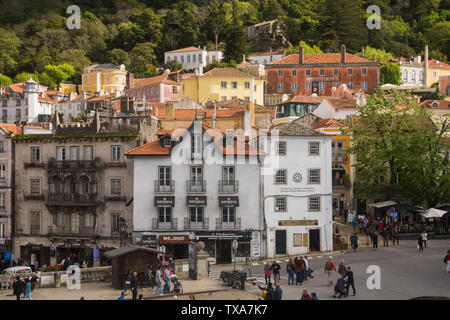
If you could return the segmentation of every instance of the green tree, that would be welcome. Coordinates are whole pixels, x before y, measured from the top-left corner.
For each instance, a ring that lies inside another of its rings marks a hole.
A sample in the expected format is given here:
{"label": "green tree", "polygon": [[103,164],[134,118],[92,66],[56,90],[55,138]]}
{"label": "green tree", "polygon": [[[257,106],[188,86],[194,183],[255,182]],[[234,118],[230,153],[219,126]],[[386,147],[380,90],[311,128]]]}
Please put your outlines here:
{"label": "green tree", "polygon": [[156,72],[155,63],[156,65],[156,57],[154,51],[155,44],[148,42],[139,44],[131,51],[130,56],[130,64],[129,71],[134,73],[136,77],[142,77],[154,75]]}
{"label": "green tree", "polygon": [[182,67],[181,63],[177,60],[169,60],[171,61],[167,61],[163,66],[164,69],[169,69],[171,72],[181,70],[182,68]]}
{"label": "green tree", "polygon": [[108,62],[118,65],[123,64],[128,67],[130,65],[130,61],[129,54],[125,51],[121,49],[117,48],[108,52],[108,59],[107,57]]}
{"label": "green tree", "polygon": [[35,82],[39,82],[39,76],[36,74],[32,74],[25,72],[23,72],[16,75],[15,75],[14,79],[14,83],[22,83],[28,81],[31,77]]}
{"label": "green tree", "polygon": [[248,46],[247,35],[241,21],[239,20],[237,15],[235,1],[233,3],[233,16],[231,24],[228,27],[226,31],[225,47],[224,56],[224,61],[228,62],[235,61],[233,62],[241,61],[243,55],[248,52]]}
{"label": "green tree", "polygon": [[221,61],[215,60],[215,61],[210,63],[206,65],[203,71],[206,72],[207,72],[215,68],[236,68],[237,66],[236,62],[233,61],[229,63]]}
{"label": "green tree", "polygon": [[175,3],[167,13],[165,17],[165,30],[164,45],[166,49],[173,49],[191,46],[197,44],[200,36],[199,22],[197,16],[197,6],[191,2],[183,0]]}
{"label": "green tree", "polygon": [[382,65],[380,68],[380,78],[381,85],[386,84],[400,85],[401,83],[401,73],[399,65],[392,63],[388,63],[390,64]]}
{"label": "green tree", "polygon": [[208,28],[214,36],[215,50],[218,50],[219,37],[226,27],[229,22],[227,18],[227,13],[223,4],[224,0],[214,0],[209,7],[208,17],[206,23]]}
{"label": "green tree", "polygon": [[448,155],[448,148],[445,144],[444,134],[449,128],[449,118],[441,118],[433,122],[431,114],[424,108],[418,106],[415,99],[407,94],[393,91],[388,94],[379,88],[366,102],[360,109],[360,116],[350,124],[350,132],[352,136],[352,146],[349,151],[356,156],[357,160],[355,165],[357,176],[355,191],[364,197],[371,199],[386,199],[399,198],[410,199],[412,204],[432,207],[443,201],[447,201],[450,193],[450,181]]}
{"label": "green tree", "polygon": [[320,54],[324,52],[321,49],[315,45],[311,46],[306,43],[307,42],[301,41],[300,42],[297,46],[290,46],[286,51],[286,55],[297,53],[301,45],[302,48],[303,46],[303,53],[306,54]]}
{"label": "green tree", "polygon": [[11,78],[2,74],[0,74],[0,86],[8,86],[12,84],[12,82]]}
{"label": "green tree", "polygon": [[56,84],[54,81],[47,73],[43,72],[39,75],[39,77],[40,83],[45,86],[46,86],[50,89],[52,89],[56,88]]}
{"label": "green tree", "polygon": [[56,65],[52,65],[50,64],[45,67],[45,74],[47,74],[52,80],[56,85],[57,89],[59,89],[59,87],[60,83],[66,80],[71,76],[75,74],[75,72],[72,66],[67,64]]}
{"label": "green tree", "polygon": [[[367,45],[364,49],[364,55],[367,59],[372,60],[375,55],[378,62],[388,62],[395,57],[390,53],[385,51],[385,50],[373,48]],[[362,52],[357,52],[356,55],[358,56],[362,56]]]}
{"label": "green tree", "polygon": [[20,42],[14,32],[10,32],[0,28],[0,73],[12,76],[15,71],[19,54],[18,47],[19,49]]}

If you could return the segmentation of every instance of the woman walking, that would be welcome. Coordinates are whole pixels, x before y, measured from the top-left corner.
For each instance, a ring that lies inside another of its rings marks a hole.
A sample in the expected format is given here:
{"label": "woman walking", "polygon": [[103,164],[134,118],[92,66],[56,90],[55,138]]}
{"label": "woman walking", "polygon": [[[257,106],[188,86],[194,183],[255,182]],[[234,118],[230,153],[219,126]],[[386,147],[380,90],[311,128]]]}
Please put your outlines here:
{"label": "woman walking", "polygon": [[287,264],[286,271],[288,275],[288,285],[290,285],[290,284],[294,285],[294,263],[293,263],[291,258],[290,258],[288,263]]}
{"label": "woman walking", "polygon": [[423,252],[423,239],[421,233],[418,237],[418,243],[417,248],[418,246],[419,253],[422,252]]}
{"label": "woman walking", "polygon": [[28,297],[28,300],[32,300],[31,294],[32,290],[32,286],[31,282],[29,278],[26,279],[26,283],[24,299],[25,301]]}

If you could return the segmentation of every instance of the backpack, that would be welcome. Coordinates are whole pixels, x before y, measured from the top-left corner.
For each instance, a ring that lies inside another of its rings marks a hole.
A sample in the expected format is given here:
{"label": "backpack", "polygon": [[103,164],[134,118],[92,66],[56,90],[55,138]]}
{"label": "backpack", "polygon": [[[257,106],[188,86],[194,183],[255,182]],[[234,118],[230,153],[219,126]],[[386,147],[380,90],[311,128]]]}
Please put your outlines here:
{"label": "backpack", "polygon": [[329,260],[326,265],[326,269],[327,271],[331,271],[332,269],[331,263]]}
{"label": "backpack", "polygon": [[267,289],[265,289],[262,291],[262,295],[261,296],[263,300],[265,300],[267,295]]}

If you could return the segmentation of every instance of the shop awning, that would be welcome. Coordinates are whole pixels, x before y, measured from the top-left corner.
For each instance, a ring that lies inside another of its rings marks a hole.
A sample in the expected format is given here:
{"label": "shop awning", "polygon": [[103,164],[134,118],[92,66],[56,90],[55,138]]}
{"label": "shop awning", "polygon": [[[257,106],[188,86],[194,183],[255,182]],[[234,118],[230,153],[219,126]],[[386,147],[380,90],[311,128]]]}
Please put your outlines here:
{"label": "shop awning", "polygon": [[421,213],[422,216],[426,218],[442,218],[445,213],[446,215],[447,211],[441,210],[435,208],[431,208],[427,210],[426,211]]}
{"label": "shop awning", "polygon": [[390,201],[379,202],[370,204],[368,205],[369,207],[382,208],[393,206],[395,206],[397,203],[393,201],[390,200]]}

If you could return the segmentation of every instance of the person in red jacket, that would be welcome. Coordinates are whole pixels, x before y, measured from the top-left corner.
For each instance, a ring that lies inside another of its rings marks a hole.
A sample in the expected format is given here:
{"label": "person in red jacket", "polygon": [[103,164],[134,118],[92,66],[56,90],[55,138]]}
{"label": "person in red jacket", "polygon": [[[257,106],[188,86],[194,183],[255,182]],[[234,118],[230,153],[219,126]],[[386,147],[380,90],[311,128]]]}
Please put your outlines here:
{"label": "person in red jacket", "polygon": [[325,273],[328,277],[328,279],[327,286],[330,287],[332,286],[332,279],[331,274],[332,276],[332,271],[337,272],[333,261],[332,260],[332,256],[330,256],[328,261],[325,263],[324,270],[324,275]]}

